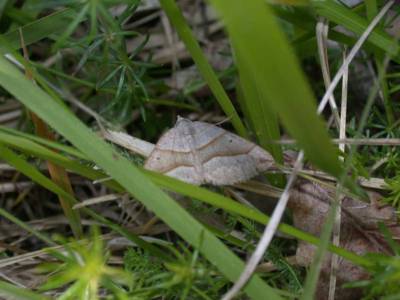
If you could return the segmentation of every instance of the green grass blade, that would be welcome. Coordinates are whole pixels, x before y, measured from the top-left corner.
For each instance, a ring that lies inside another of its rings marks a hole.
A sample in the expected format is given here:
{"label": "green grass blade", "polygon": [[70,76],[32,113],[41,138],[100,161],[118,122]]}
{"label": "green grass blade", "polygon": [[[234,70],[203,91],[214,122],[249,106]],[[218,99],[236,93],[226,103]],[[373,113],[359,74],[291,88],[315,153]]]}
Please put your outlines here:
{"label": "green grass blade", "polygon": [[[13,49],[17,49],[21,47],[20,35],[19,31],[21,28],[24,38],[25,44],[26,46],[42,39],[50,36],[54,33],[59,32],[65,30],[66,25],[70,23],[76,13],[70,9],[64,9],[37,20],[26,25],[6,33],[3,35],[9,42]],[[0,45],[0,52],[7,52],[7,47]]]}
{"label": "green grass blade", "polygon": [[53,49],[58,49],[68,38],[74,31],[80,22],[82,22],[85,18],[85,16],[89,9],[89,3],[83,6],[79,12],[71,22],[69,22],[64,32],[57,38],[56,42],[53,46]]}
{"label": "green grass blade", "polygon": [[240,76],[240,82],[241,90],[243,94],[243,98],[239,97],[241,100],[241,105],[243,106],[246,117],[251,123],[260,145],[271,153],[276,161],[283,164],[283,155],[281,147],[278,145],[271,143],[271,141],[280,139],[280,132],[277,114],[264,105],[268,99],[264,99],[265,95],[254,82],[256,82],[251,71],[247,68],[240,52],[236,52],[236,56],[237,64],[239,68]]}
{"label": "green grass blade", "polygon": [[367,17],[368,20],[372,20],[378,13],[378,6],[376,0],[365,0],[366,13]]}
{"label": "green grass blade", "polygon": [[26,153],[32,154],[40,158],[54,162],[59,165],[68,169],[73,169],[84,172],[87,169],[77,161],[71,160],[64,156],[58,153],[48,149],[28,139],[5,133],[0,131],[0,143],[6,144],[15,148],[23,151]]}
{"label": "green grass blade", "polygon": [[[346,158],[344,170],[342,177],[338,180],[335,198],[330,207],[321,230],[320,238],[320,242],[316,250],[305,282],[303,296],[299,299],[304,300],[313,299],[317,288],[318,282],[326,253],[331,237],[337,212],[340,205],[339,197],[341,197],[343,189],[343,184],[347,174],[351,169],[353,159],[358,149],[357,145],[351,145],[350,150]],[[390,57],[388,53],[380,64],[378,64],[377,77],[374,81],[362,111],[358,127],[354,135],[354,138],[361,138],[368,122],[372,107],[379,91],[379,84],[386,73]],[[390,1],[384,6],[391,5]],[[381,13],[383,9],[379,12]]]}
{"label": "green grass blade", "polygon": [[23,288],[22,287],[13,285],[4,281],[0,280],[0,294],[7,298],[3,298],[5,299],[28,300],[50,300],[51,298],[33,292],[27,289]]}
{"label": "green grass blade", "polygon": [[[51,239],[42,233],[36,230],[30,226],[20,220],[2,208],[0,208],[0,215],[17,225],[46,243],[51,246],[57,245]],[[0,150],[1,150],[5,149],[3,148],[5,147],[0,145]]]}
{"label": "green grass blade", "polygon": [[[60,151],[73,156],[84,160],[88,160],[88,158],[79,151],[72,147],[68,146],[46,139],[39,137],[35,135],[29,134],[10,128],[5,127],[0,125],[0,132],[2,132],[9,133],[9,137],[12,139],[14,137],[20,137],[27,138],[25,139],[19,139],[19,141],[24,141],[27,139],[35,142],[41,145],[47,146],[48,148]],[[30,144],[34,146],[36,144]]]}
{"label": "green grass blade", "polygon": [[[0,144],[0,157],[23,172],[40,184],[47,187],[47,188],[61,197],[67,202],[70,207],[72,207],[73,203],[76,202],[72,196],[67,192],[57,185],[50,179],[43,175],[32,166],[24,160],[20,158],[14,153],[6,147]],[[76,213],[72,210],[65,210],[66,217],[70,220],[74,217]],[[70,226],[74,232],[78,232],[82,229],[79,227],[79,223],[77,224],[70,222]]]}
{"label": "green grass blade", "polygon": [[[239,215],[264,225],[269,221],[269,217],[261,212],[241,204],[231,199],[219,194],[200,187],[194,186],[164,175],[148,171],[145,171],[157,185],[169,191],[175,192],[198,200],[231,213]],[[50,161],[89,179],[94,180],[106,177],[104,173],[95,170],[72,159],[65,157],[29,140],[27,141],[23,138],[10,135],[5,135],[0,132],[0,141],[27,154],[33,155],[45,160],[50,160]],[[301,240],[317,245],[320,242],[318,238],[291,226],[286,224],[279,225],[279,231]],[[369,261],[362,257],[341,248],[330,245],[329,250],[354,263],[361,266],[368,266]],[[105,185],[117,192],[124,192],[125,190],[113,180],[103,182]],[[108,223],[109,227],[118,232],[123,232],[121,228],[115,228]],[[95,219],[105,224],[106,222],[96,217]]]}
{"label": "green grass blade", "polygon": [[217,76],[208,62],[192,32],[175,2],[175,0],[161,0],[160,3],[163,9],[181,38],[195,63],[199,71],[210,88],[221,107],[225,113],[230,119],[237,133],[243,137],[247,137],[247,132],[232,103],[226,93]]}
{"label": "green grass blade", "polygon": [[[77,203],[77,200],[73,198],[73,196],[68,193],[26,161],[9,149],[1,144],[0,145],[0,157],[12,165],[19,171],[30,178],[35,182],[47,189],[68,200],[73,204]],[[122,235],[144,249],[157,256],[166,258],[164,253],[154,246],[133,234],[94,212],[88,209],[83,209],[84,212],[93,217],[96,221],[109,227]],[[0,216],[2,214],[21,227],[29,231],[23,224],[6,212],[0,212]],[[44,236],[38,236],[47,243],[52,243]],[[47,150],[50,154],[53,151]],[[2,141],[1,136],[0,141]]]}
{"label": "green grass blade", "polygon": [[[7,90],[25,105],[66,138],[81,151],[101,167],[132,195],[152,211],[188,242],[193,245],[229,279],[234,280],[238,277],[244,265],[242,261],[230,251],[222,242],[191,216],[178,204],[162,191],[125,158],[120,155],[111,147],[94,134],[78,119],[40,89],[25,78],[17,69],[0,56],[0,85]],[[281,299],[278,295],[255,274],[245,288],[246,294],[255,299]]]}
{"label": "green grass blade", "polygon": [[[315,10],[318,15],[322,16],[335,23],[343,26],[349,30],[359,35],[363,33],[367,27],[369,23],[367,19],[360,16],[350,9],[346,7],[338,2],[331,0],[320,1],[318,0],[312,0],[310,3]],[[392,56],[397,56],[398,52],[398,46],[393,48],[393,38],[391,37],[381,29],[377,28],[369,35],[368,40],[369,42]]]}
{"label": "green grass blade", "polygon": [[[262,0],[247,1],[245,6],[242,1],[210,0],[222,18],[233,44],[235,52],[240,54],[239,74],[243,71],[251,73],[258,90],[262,95],[262,108],[277,112],[287,130],[304,150],[308,158],[316,165],[335,176],[340,176],[342,169],[337,156],[337,152],[333,145],[331,144],[322,119],[317,116],[315,98],[301,70],[297,60],[268,5]],[[243,15],[252,16],[250,23]]]}
{"label": "green grass blade", "polygon": [[[239,215],[264,225],[270,220],[269,216],[259,211],[239,203],[231,199],[219,194],[200,187],[194,186],[164,175],[152,172],[148,172],[156,184],[166,189],[201,201],[222,209],[231,213]],[[317,246],[319,243],[319,238],[286,224],[280,224],[278,230],[283,233]],[[370,264],[368,260],[358,255],[341,248],[330,245],[328,250],[360,266],[369,266]]]}
{"label": "green grass blade", "polygon": [[[387,122],[389,126],[392,126],[395,121],[395,117],[394,114],[393,109],[389,95],[389,87],[388,82],[386,76],[383,76],[380,83],[381,85],[381,95],[383,99],[383,103],[385,108]],[[378,5],[376,0],[366,0],[365,5],[367,20],[370,21],[378,14]],[[375,51],[374,56],[375,63],[378,69],[380,68],[380,55],[378,51]]]}

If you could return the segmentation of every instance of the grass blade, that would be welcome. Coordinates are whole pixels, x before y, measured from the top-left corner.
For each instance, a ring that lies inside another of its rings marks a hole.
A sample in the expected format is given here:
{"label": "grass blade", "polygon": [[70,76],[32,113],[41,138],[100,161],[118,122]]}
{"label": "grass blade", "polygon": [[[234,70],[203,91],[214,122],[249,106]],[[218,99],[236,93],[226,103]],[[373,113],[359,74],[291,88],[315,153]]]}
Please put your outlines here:
{"label": "grass blade", "polygon": [[240,101],[248,121],[249,119],[260,144],[264,149],[268,150],[277,162],[283,163],[283,156],[281,146],[271,143],[271,141],[280,139],[280,133],[278,119],[278,115],[273,111],[264,106],[267,100],[263,98],[265,95],[255,83],[252,72],[246,68],[246,65],[241,57],[241,53],[237,52],[236,57],[237,63],[240,69],[240,84],[242,93],[244,98]]}
{"label": "grass blade", "polygon": [[[357,34],[357,35],[361,35],[366,29],[369,24],[368,20],[362,17],[343,5],[338,2],[331,0],[320,1],[316,0],[312,0],[310,3],[315,10],[317,14],[318,14],[337,24],[341,25]],[[392,56],[397,56],[398,52],[398,46],[394,48],[393,42],[393,38],[391,37],[381,29],[377,28],[369,35],[368,40],[369,42]]]}
{"label": "grass blade", "polygon": [[32,292],[30,290],[17,286],[10,284],[4,281],[0,280],[0,294],[8,298],[6,299],[27,300],[50,300],[51,298]]}
{"label": "grass blade", "polygon": [[[0,84],[13,95],[48,124],[69,140],[74,145],[87,156],[91,157],[96,164],[101,167],[132,195],[144,204],[188,242],[198,248],[200,252],[218,268],[227,278],[234,280],[239,274],[243,267],[243,262],[236,256],[216,237],[197,221],[172,199],[162,191],[125,158],[120,155],[93,133],[78,119],[60,104],[51,98],[39,88],[30,82],[11,64],[1,57],[0,62]],[[245,290],[248,295],[255,299],[281,299],[276,293],[257,276],[253,276]]]}
{"label": "grass blade", "polygon": [[[52,246],[56,245],[51,239],[39,231],[36,230],[32,228],[28,225],[12,215],[2,208],[0,208],[0,215],[17,225],[27,231],[34,235],[49,245]],[[0,145],[0,149],[3,151],[4,147]]]}
{"label": "grass blade", "polygon": [[247,137],[247,132],[233,105],[226,93],[217,76],[208,62],[192,32],[175,2],[175,0],[161,0],[160,3],[163,9],[174,26],[185,45],[196,65],[199,71],[210,88],[221,107],[225,113],[230,119],[237,133],[243,137]]}
{"label": "grass blade", "polygon": [[[38,170],[5,146],[0,144],[0,157],[16,168],[16,169],[30,178],[35,182],[47,189],[66,199],[74,204],[78,201],[70,194],[64,190],[40,172]],[[129,240],[130,240],[140,247],[159,257],[166,258],[166,255],[156,247],[145,241],[133,234],[94,212],[89,209],[84,209],[82,210],[100,223],[105,225],[124,236]],[[21,227],[31,232],[26,226],[6,212],[0,213]],[[45,236],[41,235],[40,238],[48,243],[53,243],[48,239]]]}
{"label": "grass blade", "polygon": [[[8,32],[3,35],[9,42],[12,48],[17,49],[21,48],[20,37],[20,30],[24,33],[25,45],[28,45],[50,36],[54,33],[59,32],[64,30],[66,25],[70,23],[72,18],[77,14],[71,9],[64,9],[30,23],[21,27]],[[0,45],[0,52],[7,52],[7,47]]]}
{"label": "grass blade", "polygon": [[[222,209],[233,214],[236,214],[264,225],[269,222],[269,217],[260,211],[250,208],[222,195],[200,187],[194,186],[164,175],[148,171],[145,171],[157,185],[169,191],[178,193],[192,198]],[[10,135],[5,135],[0,132],[0,141],[27,154],[36,156],[42,159],[50,160],[54,163],[64,167],[73,172],[93,180],[104,178],[106,175],[85,165],[82,165],[72,159],[63,156],[47,149],[42,146],[32,142],[32,141]],[[286,224],[281,224],[278,229],[283,233],[315,245],[319,243],[318,238]],[[363,266],[368,266],[369,261],[362,257],[341,248],[330,246],[329,251],[333,252],[346,259],[351,261],[355,264]],[[125,190],[112,179],[103,183],[116,192],[124,192]]]}
{"label": "grass blade", "polygon": [[[304,150],[308,158],[316,165],[335,176],[340,176],[342,169],[337,156],[337,152],[330,141],[323,122],[316,114],[317,109],[314,96],[302,73],[298,62],[294,54],[267,4],[261,0],[256,0],[248,2],[243,6],[241,1],[232,1],[212,0],[211,2],[222,17],[233,45],[235,52],[240,54],[239,75],[242,71],[251,73],[258,91],[263,95],[260,105],[266,111],[276,111],[288,131],[297,141]],[[244,13],[253,17],[251,22],[242,17]]]}

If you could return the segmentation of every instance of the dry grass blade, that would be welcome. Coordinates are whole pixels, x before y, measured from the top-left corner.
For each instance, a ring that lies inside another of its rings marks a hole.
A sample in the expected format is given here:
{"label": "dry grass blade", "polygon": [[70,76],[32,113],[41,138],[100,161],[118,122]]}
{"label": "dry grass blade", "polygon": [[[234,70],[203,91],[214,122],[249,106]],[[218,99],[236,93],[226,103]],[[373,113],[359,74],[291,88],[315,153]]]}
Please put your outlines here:
{"label": "dry grass blade", "polygon": [[[341,138],[337,139],[331,139],[332,143],[336,144],[355,145],[376,146],[396,146],[400,145],[400,139],[396,138]],[[289,145],[296,144],[296,141],[292,139],[286,139],[275,142],[278,144],[285,145]]]}
{"label": "dry grass blade", "polygon": [[[348,75],[348,69],[347,67],[342,80],[342,91],[341,108],[340,121],[339,138],[343,140],[346,136],[346,127],[347,105],[347,97]],[[331,270],[328,300],[335,300],[335,293],[337,277],[336,275],[338,270],[339,258],[335,253],[332,257],[331,266]],[[339,195],[338,198],[339,203],[336,215],[335,222],[333,230],[333,245],[339,246],[340,242],[341,213],[341,204],[343,199],[343,195]],[[339,148],[343,153],[345,150],[345,146],[344,142],[339,144]],[[343,59],[347,58],[346,57],[346,50],[343,51]]]}
{"label": "dry grass blade", "polygon": [[34,184],[31,182],[7,182],[3,183],[0,183],[0,192],[1,194],[5,193],[9,193],[24,189],[32,186]]}
{"label": "dry grass blade", "polygon": [[83,207],[97,204],[109,201],[113,201],[118,199],[121,198],[121,195],[117,194],[109,194],[107,195],[106,195],[89,199],[85,200],[80,203],[74,205],[73,208],[74,209],[78,209]]}
{"label": "dry grass blade", "polygon": [[[327,48],[328,50],[328,43],[329,21],[323,18],[317,22],[316,31],[318,50],[321,66],[322,73],[324,81],[325,86],[326,90],[331,82],[330,72]],[[340,118],[338,110],[334,96],[333,97],[333,93],[329,98],[329,102],[335,122],[338,129],[340,125]]]}
{"label": "dry grass blade", "polygon": [[376,17],[371,21],[369,25],[357,41],[351,50],[336,74],[321,100],[318,108],[318,112],[321,113],[336,87],[351,62],[359,51],[361,47],[367,39],[370,34],[390,8],[394,4],[393,0],[387,2]]}
{"label": "dry grass blade", "polygon": [[246,264],[246,266],[241,275],[230,290],[225,294],[222,300],[228,300],[233,299],[236,295],[247,282],[253,274],[262,258],[272,239],[280,223],[283,214],[285,210],[290,196],[290,192],[295,182],[298,173],[303,167],[304,152],[301,151],[297,157],[295,165],[284,190],[275,208],[270,220],[267,225],[259,242],[258,243],[256,248],[252,255]]}

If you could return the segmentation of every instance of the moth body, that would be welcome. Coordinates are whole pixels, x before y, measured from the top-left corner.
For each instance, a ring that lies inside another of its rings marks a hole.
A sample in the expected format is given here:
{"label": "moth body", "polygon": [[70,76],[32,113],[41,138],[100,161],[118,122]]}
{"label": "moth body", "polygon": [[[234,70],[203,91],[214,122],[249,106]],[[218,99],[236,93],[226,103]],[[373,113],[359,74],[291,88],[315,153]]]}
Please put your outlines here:
{"label": "moth body", "polygon": [[269,169],[274,163],[272,156],[259,146],[221,128],[209,123],[197,121],[193,122],[179,116],[175,126],[162,135],[145,163],[145,168],[151,170],[197,185],[205,184],[222,185],[229,185],[248,180],[260,173]]}

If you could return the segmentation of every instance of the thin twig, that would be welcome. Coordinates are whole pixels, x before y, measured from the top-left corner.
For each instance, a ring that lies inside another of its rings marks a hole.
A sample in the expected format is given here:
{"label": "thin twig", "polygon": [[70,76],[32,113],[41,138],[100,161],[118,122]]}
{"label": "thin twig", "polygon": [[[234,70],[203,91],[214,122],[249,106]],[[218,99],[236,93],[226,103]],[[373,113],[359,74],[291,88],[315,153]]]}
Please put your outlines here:
{"label": "thin twig", "polygon": [[27,188],[32,186],[34,184],[31,182],[3,182],[5,183],[0,183],[0,194],[13,192]]}
{"label": "thin twig", "polygon": [[0,115],[0,123],[4,123],[12,121],[18,118],[22,115],[22,111],[19,107],[18,109],[8,112],[4,113]]}
{"label": "thin twig", "polygon": [[101,203],[109,201],[113,201],[121,198],[121,195],[119,194],[109,194],[98,197],[91,198],[83,201],[74,205],[73,208],[74,209],[78,209],[84,207]]}
{"label": "thin twig", "polygon": [[280,222],[290,196],[290,191],[294,184],[297,177],[297,173],[302,169],[303,165],[304,152],[300,151],[295,163],[293,170],[289,178],[285,188],[276,206],[269,222],[267,225],[259,242],[249,261],[247,263],[244,270],[238,279],[230,290],[223,296],[222,300],[229,300],[236,296],[236,295],[247,282],[254,272],[256,268],[263,256],[273,237]]}
{"label": "thin twig", "polygon": [[[376,146],[399,146],[400,144],[400,139],[396,138],[342,138],[344,139],[338,138],[340,139],[332,139],[331,142],[335,144],[355,145]],[[275,141],[274,143],[282,145],[292,145],[297,143],[296,140],[292,139],[281,139],[283,140]]]}

